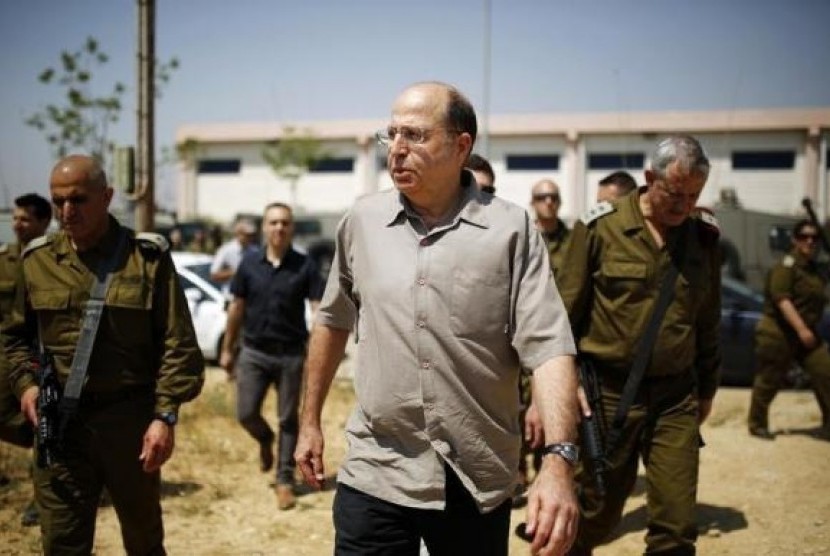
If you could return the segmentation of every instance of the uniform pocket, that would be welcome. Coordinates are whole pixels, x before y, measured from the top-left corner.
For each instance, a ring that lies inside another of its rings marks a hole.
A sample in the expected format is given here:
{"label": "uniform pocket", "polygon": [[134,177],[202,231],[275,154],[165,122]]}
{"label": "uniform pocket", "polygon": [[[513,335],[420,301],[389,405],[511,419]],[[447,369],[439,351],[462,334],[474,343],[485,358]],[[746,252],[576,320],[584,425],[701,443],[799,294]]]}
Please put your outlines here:
{"label": "uniform pocket", "polygon": [[136,284],[118,284],[108,292],[106,303],[107,306],[129,309],[142,310],[147,310],[151,308],[151,290],[148,285],[141,283]]}
{"label": "uniform pocket", "polygon": [[56,311],[65,310],[70,307],[71,296],[69,291],[65,290],[34,290],[30,292],[30,302],[33,309],[37,311]]}

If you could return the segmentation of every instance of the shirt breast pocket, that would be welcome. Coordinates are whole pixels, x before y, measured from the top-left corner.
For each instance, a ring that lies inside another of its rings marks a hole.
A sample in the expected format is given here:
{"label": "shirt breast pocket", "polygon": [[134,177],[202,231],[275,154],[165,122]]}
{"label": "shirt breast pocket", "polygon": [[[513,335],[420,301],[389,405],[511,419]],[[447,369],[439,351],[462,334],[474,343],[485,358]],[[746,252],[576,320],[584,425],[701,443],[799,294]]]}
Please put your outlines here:
{"label": "shirt breast pocket", "polygon": [[609,261],[602,264],[600,271],[600,279],[604,285],[603,289],[606,296],[610,298],[617,298],[638,293],[642,294],[647,286],[648,270],[648,266],[644,262],[628,261]]}
{"label": "shirt breast pocket", "polygon": [[111,289],[107,296],[106,305],[110,307],[143,311],[150,310],[152,303],[151,289],[144,284],[138,283],[136,284],[121,284]]}
{"label": "shirt breast pocket", "polygon": [[451,332],[455,335],[465,337],[491,337],[506,333],[508,324],[509,304],[509,278],[501,274],[480,274],[461,267],[453,270],[453,280],[451,296],[450,322]]}
{"label": "shirt breast pocket", "polygon": [[65,332],[77,329],[79,310],[72,310],[72,303],[71,293],[67,290],[32,290],[29,296],[31,308],[38,314],[46,341],[58,337]]}
{"label": "shirt breast pocket", "polygon": [[8,314],[13,300],[15,288],[15,282],[12,280],[0,280],[0,308],[2,308],[2,315],[4,316]]}

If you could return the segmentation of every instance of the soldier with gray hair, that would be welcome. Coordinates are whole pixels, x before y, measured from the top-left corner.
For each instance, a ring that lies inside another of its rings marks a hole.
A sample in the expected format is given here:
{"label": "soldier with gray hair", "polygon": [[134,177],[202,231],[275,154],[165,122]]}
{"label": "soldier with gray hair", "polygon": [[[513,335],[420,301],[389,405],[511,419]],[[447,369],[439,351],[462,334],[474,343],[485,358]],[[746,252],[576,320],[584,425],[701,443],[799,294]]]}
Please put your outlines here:
{"label": "soldier with gray hair", "polygon": [[[590,210],[575,225],[563,268],[568,270],[556,276],[576,338],[587,384],[599,384],[589,415],[599,424],[606,458],[583,458],[577,471],[581,516],[577,540],[570,555],[587,555],[607,538],[620,520],[625,502],[634,487],[640,458],[645,468],[647,503],[646,554],[694,555],[697,530],[695,513],[701,424],[709,414],[718,383],[720,303],[719,231],[713,217],[695,206],[708,178],[709,163],[699,142],[690,136],[672,136],[658,143],[645,177],[646,185],[613,203],[603,202]],[[585,436],[581,441],[585,454],[590,446]]]}

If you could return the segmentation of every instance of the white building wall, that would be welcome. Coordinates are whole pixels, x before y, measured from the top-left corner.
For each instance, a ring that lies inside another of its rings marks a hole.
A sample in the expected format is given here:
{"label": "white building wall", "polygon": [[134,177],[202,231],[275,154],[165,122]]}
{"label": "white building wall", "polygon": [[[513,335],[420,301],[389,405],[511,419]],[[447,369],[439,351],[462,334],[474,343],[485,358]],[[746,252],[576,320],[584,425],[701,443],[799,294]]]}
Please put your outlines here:
{"label": "white building wall", "polygon": [[[307,173],[297,182],[296,197],[292,196],[289,182],[276,176],[261,157],[262,142],[202,143],[198,155],[199,159],[240,159],[241,166],[239,174],[198,174],[193,177],[195,214],[182,215],[208,217],[229,223],[237,213],[259,213],[267,203],[275,201],[289,202],[300,212],[319,213],[343,213],[361,194],[393,187],[385,165],[385,148],[378,148],[373,140],[365,138],[322,140],[323,148],[332,157],[354,157],[354,171],[343,173]],[[491,137],[489,158],[496,174],[497,195],[526,208],[529,204],[531,186],[538,180],[549,177],[560,185],[563,201],[560,216],[571,223],[587,208],[594,204],[597,182],[613,170],[588,169],[587,158],[591,153],[643,153],[646,168],[655,143],[666,134],[629,133],[616,135],[586,134],[573,137],[570,142],[562,135],[519,137]],[[711,206],[717,202],[723,188],[734,188],[742,205],[748,209],[785,214],[799,214],[806,183],[805,152],[806,132],[771,131],[736,133],[696,133],[710,156],[712,167],[709,181],[699,203]],[[786,170],[734,170],[731,164],[732,152],[747,150],[790,150],[796,153],[794,168]],[[507,171],[506,163],[508,155],[559,155],[559,169],[554,171]],[[819,174],[819,194],[826,191],[830,176],[826,160],[827,138],[822,147],[824,162]],[[627,168],[639,184],[645,183],[643,168]],[[185,175],[179,183],[188,183]],[[814,199],[820,207],[823,199]]]}

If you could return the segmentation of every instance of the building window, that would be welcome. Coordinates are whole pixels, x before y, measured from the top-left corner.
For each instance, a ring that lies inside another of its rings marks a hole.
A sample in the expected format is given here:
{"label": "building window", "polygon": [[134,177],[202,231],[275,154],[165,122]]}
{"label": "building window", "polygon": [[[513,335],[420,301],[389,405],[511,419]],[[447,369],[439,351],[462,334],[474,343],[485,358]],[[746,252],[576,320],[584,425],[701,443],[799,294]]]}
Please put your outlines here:
{"label": "building window", "polygon": [[506,155],[506,166],[507,170],[559,170],[559,155]]}
{"label": "building window", "polygon": [[353,172],[354,164],[354,158],[326,158],[318,161],[309,168],[309,172],[314,173],[349,173]]}
{"label": "building window", "polygon": [[241,160],[237,159],[210,159],[206,160],[198,160],[197,172],[200,174],[237,174],[240,172]]}
{"label": "building window", "polygon": [[793,169],[795,162],[795,151],[736,151],[731,154],[732,162],[732,168],[735,170],[774,170],[772,169],[784,170]]}
{"label": "building window", "polygon": [[644,153],[594,153],[588,155],[588,168],[592,170],[622,170],[626,169],[635,170],[639,170],[644,167]]}

